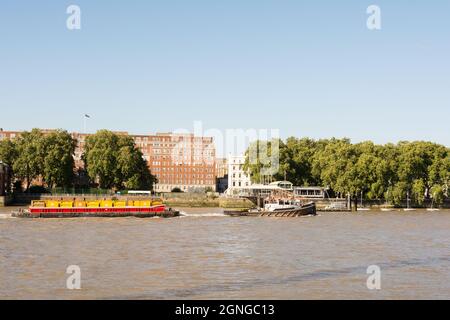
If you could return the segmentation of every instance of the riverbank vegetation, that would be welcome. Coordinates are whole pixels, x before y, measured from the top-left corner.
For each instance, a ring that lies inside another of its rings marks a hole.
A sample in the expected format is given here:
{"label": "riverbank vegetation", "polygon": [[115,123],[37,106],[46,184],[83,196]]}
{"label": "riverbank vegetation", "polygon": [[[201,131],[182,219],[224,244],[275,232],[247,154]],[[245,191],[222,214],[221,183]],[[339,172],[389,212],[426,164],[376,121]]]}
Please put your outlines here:
{"label": "riverbank vegetation", "polygon": [[89,177],[93,180],[98,181],[100,187],[104,189],[128,189],[151,190],[157,178],[151,174],[146,161],[144,160],[142,152],[137,148],[132,137],[125,135],[118,135],[110,131],[102,130],[95,134],[87,137],[85,143],[85,151],[82,158],[85,164]]}
{"label": "riverbank vegetation", "polygon": [[67,131],[59,130],[44,132],[38,129],[34,129],[30,132],[23,132],[16,139],[0,141],[0,160],[10,166],[13,172],[14,189],[19,192],[23,185],[26,191],[31,191],[38,186],[43,186],[49,189],[60,188],[64,189],[80,187],[85,188],[96,186],[100,188],[120,190],[127,189],[138,189],[151,190],[156,179],[151,173],[141,151],[135,145],[131,137],[119,135],[106,130],[102,130],[86,138],[85,145],[85,152],[81,157],[84,162],[84,168],[75,168],[74,154],[78,143]]}
{"label": "riverbank vegetation", "polygon": [[[288,180],[298,186],[321,186],[330,188],[330,192],[338,196],[345,197],[349,194],[354,201],[361,197],[368,200],[383,200],[395,205],[401,205],[408,197],[415,205],[422,205],[427,199],[438,205],[449,197],[450,175],[450,148],[435,143],[419,141],[415,142],[401,142],[394,144],[377,145],[369,141],[354,144],[348,139],[331,139],[315,140],[307,138],[300,139],[292,137],[284,141],[280,140],[267,142],[259,141],[252,144],[247,151],[244,169],[248,171],[253,181],[257,183],[265,179],[260,173],[272,166],[272,161],[263,161],[259,158],[252,163],[249,158],[249,154],[256,152],[267,152],[269,159],[272,155],[272,145],[279,144],[279,167],[272,177],[276,180]],[[277,155],[274,150],[273,155],[275,160]]]}

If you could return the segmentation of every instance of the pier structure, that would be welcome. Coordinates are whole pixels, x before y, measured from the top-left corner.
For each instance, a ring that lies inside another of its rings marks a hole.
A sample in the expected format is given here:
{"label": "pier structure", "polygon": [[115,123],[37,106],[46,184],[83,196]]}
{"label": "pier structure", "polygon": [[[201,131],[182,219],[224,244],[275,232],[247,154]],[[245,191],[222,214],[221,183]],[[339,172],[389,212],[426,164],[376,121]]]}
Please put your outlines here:
{"label": "pier structure", "polygon": [[292,199],[304,201],[314,202],[319,211],[347,211],[348,207],[345,199],[334,199],[328,197],[328,191],[326,188],[310,186],[306,187],[297,187],[288,181],[278,181],[268,184],[253,184],[248,186],[234,187],[229,188],[226,193],[226,196],[232,198],[244,198],[253,202],[256,207],[263,208],[266,201],[273,201],[277,199]]}

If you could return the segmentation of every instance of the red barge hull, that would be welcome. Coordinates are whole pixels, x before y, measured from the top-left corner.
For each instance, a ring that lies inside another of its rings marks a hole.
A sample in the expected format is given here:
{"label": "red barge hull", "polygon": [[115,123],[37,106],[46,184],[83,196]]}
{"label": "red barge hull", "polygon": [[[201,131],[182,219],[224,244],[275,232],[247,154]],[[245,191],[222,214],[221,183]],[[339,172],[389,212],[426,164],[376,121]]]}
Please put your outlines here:
{"label": "red barge hull", "polygon": [[59,208],[31,207],[27,210],[22,210],[17,212],[13,212],[13,217],[34,218],[63,218],[86,217],[138,217],[142,218],[157,217],[175,217],[179,216],[179,212],[168,209],[163,205],[159,206],[147,207],[112,207],[90,208],[85,207],[79,208]]}

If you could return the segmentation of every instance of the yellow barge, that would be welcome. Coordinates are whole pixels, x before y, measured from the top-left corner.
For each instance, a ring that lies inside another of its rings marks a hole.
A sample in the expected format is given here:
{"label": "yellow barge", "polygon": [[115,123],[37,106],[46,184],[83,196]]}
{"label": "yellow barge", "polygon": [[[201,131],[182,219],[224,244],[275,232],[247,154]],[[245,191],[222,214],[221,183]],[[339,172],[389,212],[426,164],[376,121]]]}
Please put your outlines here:
{"label": "yellow barge", "polygon": [[37,200],[32,202],[31,206],[26,210],[22,210],[17,212],[13,212],[13,216],[17,217],[38,218],[95,217],[127,217],[131,216],[136,217],[174,217],[179,216],[179,212],[167,208],[160,199],[128,200],[115,200],[111,199],[97,200],[54,200]]}

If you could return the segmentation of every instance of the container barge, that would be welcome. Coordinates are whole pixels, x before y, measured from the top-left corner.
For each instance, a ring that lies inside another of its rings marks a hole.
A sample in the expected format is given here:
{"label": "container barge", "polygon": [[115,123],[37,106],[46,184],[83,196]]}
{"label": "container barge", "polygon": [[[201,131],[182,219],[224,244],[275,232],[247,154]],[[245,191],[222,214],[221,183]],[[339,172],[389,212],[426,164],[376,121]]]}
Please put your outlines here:
{"label": "container barge", "polygon": [[131,200],[126,201],[106,200],[97,201],[74,200],[70,201],[56,200],[38,200],[32,202],[31,206],[27,209],[22,209],[18,211],[13,211],[11,216],[22,218],[66,218],[89,217],[136,217],[143,218],[160,217],[167,218],[180,216],[179,212],[166,207],[161,200],[139,200],[135,201]]}

